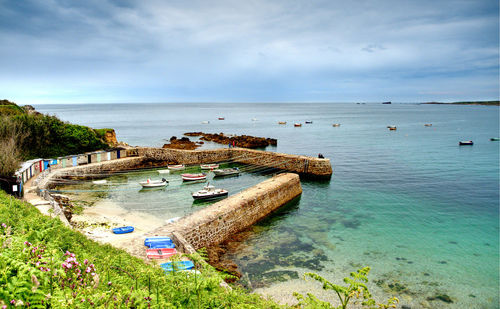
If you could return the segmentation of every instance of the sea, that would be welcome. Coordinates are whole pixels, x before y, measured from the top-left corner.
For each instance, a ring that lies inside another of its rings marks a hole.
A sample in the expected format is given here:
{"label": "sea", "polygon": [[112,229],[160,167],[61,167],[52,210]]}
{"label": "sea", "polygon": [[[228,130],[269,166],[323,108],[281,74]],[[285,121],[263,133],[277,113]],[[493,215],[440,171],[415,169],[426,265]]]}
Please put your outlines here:
{"label": "sea", "polygon": [[[302,179],[303,194],[277,213],[254,226],[239,244],[230,248],[227,257],[235,261],[243,275],[239,283],[251,290],[283,302],[294,302],[293,292],[305,293],[310,292],[325,300],[335,301],[333,291],[322,291],[320,283],[303,278],[305,273],[314,272],[337,284],[343,284],[343,278],[362,267],[370,266],[368,287],[377,301],[382,302],[392,296],[398,297],[401,308],[499,308],[499,142],[489,140],[499,136],[499,106],[405,104],[390,104],[322,103],[255,103],[79,104],[35,105],[39,112],[55,115],[63,120],[96,128],[114,128],[119,140],[132,145],[161,147],[171,136],[182,137],[185,132],[199,131],[208,133],[243,134],[278,139],[278,146],[269,146],[265,150],[317,157],[320,153],[331,160],[333,174],[330,180]],[[166,218],[185,214],[206,206],[194,204],[188,193],[194,189],[175,183],[176,175],[168,175],[171,183],[166,191],[140,192],[131,182],[152,175],[151,171],[132,172],[126,175],[116,175],[114,190],[100,197],[115,200],[127,209],[146,212]],[[242,177],[217,181],[234,194],[270,176],[268,171],[243,167]],[[458,146],[461,140],[473,140],[474,146]],[[69,188],[86,190],[90,187],[88,183]],[[208,148],[227,146],[207,143],[202,146]],[[386,126],[396,126],[398,130],[389,130]],[[294,127],[293,123],[302,123],[302,127]],[[286,125],[279,125],[278,121],[286,121]]]}

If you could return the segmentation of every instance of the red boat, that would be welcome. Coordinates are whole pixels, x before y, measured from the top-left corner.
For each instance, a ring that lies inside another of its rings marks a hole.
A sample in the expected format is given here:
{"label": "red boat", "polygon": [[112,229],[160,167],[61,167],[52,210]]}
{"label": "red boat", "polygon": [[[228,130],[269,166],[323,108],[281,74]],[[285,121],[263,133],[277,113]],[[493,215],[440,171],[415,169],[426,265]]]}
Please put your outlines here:
{"label": "red boat", "polygon": [[181,174],[183,181],[194,181],[205,180],[207,176],[205,173],[199,173],[197,174]]}
{"label": "red boat", "polygon": [[146,249],[146,253],[148,258],[153,259],[158,259],[167,258],[177,253],[177,252],[175,248],[161,248],[157,249]]}

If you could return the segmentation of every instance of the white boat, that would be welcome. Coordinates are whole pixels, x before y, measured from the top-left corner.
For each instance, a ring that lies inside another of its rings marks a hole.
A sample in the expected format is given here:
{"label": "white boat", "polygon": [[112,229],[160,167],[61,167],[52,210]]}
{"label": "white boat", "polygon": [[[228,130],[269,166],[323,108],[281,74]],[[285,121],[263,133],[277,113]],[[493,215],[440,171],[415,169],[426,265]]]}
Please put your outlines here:
{"label": "white boat", "polygon": [[107,180],[103,179],[105,180],[95,180],[91,182],[94,184],[106,184],[107,182]]}
{"label": "white boat", "polygon": [[219,168],[219,164],[201,164],[200,167],[203,170],[210,170]]}
{"label": "white boat", "polygon": [[340,127],[340,124],[338,123],[336,123],[331,126],[335,127]]}
{"label": "white boat", "polygon": [[192,193],[192,197],[196,200],[206,200],[218,198],[225,197],[228,195],[228,191],[224,189],[217,188],[217,190],[214,186],[208,185],[203,188],[203,189],[196,192]]}
{"label": "white boat", "polygon": [[205,173],[199,173],[197,174],[181,174],[183,182],[184,181],[194,181],[205,180],[207,176],[206,175]]}
{"label": "white boat", "polygon": [[259,121],[257,120],[259,119],[255,118],[250,119],[253,121]]}
{"label": "white boat", "polygon": [[207,121],[202,121],[201,124],[208,124],[211,122]]}
{"label": "white boat", "polygon": [[168,181],[167,180],[163,178],[162,180],[152,180],[148,179],[147,181],[138,183],[144,188],[155,188],[164,187],[168,185]]}
{"label": "white boat", "polygon": [[167,169],[161,169],[163,170],[158,170],[156,171],[160,174],[169,174],[170,172],[171,171]]}
{"label": "white boat", "polygon": [[165,222],[168,224],[173,223],[179,220],[180,219],[182,218],[180,217],[175,217],[173,218],[167,219]]}
{"label": "white boat", "polygon": [[182,164],[178,165],[169,165],[167,166],[168,170],[184,170],[185,168],[186,167]]}
{"label": "white boat", "polygon": [[225,169],[217,169],[213,170],[215,177],[227,176],[238,175],[239,175],[240,172],[238,168],[227,168]]}

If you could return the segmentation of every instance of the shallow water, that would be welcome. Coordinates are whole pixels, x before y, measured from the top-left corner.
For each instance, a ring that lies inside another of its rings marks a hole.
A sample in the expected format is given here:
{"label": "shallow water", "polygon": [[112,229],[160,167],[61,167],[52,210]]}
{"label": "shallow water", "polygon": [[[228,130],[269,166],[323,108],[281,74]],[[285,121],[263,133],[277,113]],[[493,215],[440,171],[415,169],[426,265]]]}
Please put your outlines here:
{"label": "shallow water", "polygon": [[[330,181],[302,181],[303,193],[300,199],[280,213],[254,227],[254,233],[231,255],[249,280],[252,287],[261,292],[288,300],[293,291],[318,285],[299,279],[304,271],[315,271],[336,282],[360,266],[371,266],[372,290],[381,299],[394,295],[413,308],[499,308],[499,143],[488,140],[499,135],[499,107],[485,106],[458,106],[399,104],[155,104],[137,105],[119,104],[112,105],[41,105],[36,108],[42,112],[55,113],[65,120],[90,126],[115,128],[119,139],[134,145],[160,146],[173,135],[180,136],[187,131],[220,132],[278,138],[278,145],[267,150],[314,156],[320,153],[331,159],[335,174]],[[178,191],[173,184],[166,189],[188,196],[185,200],[171,198],[171,207],[178,206],[182,211],[161,209],[157,215],[176,216],[193,210],[192,201],[183,188]],[[248,174],[238,183],[228,179],[224,186],[234,185],[234,192],[260,181],[265,177]],[[135,210],[144,202],[136,199],[138,187],[131,193],[121,193],[115,197]],[[449,295],[453,303],[426,299],[438,293]],[[474,146],[458,146],[459,140],[474,140]],[[147,174],[128,177],[131,184]],[[397,125],[397,131],[388,131],[386,125]],[[302,128],[293,128],[293,122],[303,122]],[[278,125],[277,121],[288,121],[287,125]],[[332,123],[341,123],[341,127],[332,127]],[[217,116],[224,116],[226,120],[218,121]],[[311,120],[314,124],[304,124],[304,120]],[[432,127],[424,127],[423,123],[432,123]],[[209,119],[209,125],[200,123]]]}

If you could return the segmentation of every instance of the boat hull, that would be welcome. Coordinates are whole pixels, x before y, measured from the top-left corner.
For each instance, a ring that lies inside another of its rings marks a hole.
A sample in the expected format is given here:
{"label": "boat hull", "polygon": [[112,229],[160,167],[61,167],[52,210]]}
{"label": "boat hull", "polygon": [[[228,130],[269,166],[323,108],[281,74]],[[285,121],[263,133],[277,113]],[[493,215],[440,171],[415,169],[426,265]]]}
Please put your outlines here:
{"label": "boat hull", "polygon": [[192,195],[195,200],[208,200],[221,198],[229,196],[227,191],[222,193],[217,193],[206,195],[198,195],[194,194]]}
{"label": "boat hull", "polygon": [[175,262],[169,262],[160,264],[160,265],[164,271],[170,272],[175,270],[189,270],[194,268],[194,263],[191,261],[177,261]]}
{"label": "boat hull", "polygon": [[150,259],[161,259],[170,257],[176,254],[177,254],[177,250],[174,248],[162,248],[160,249],[147,249],[146,252],[146,256]]}
{"label": "boat hull", "polygon": [[124,226],[126,227],[113,228],[112,230],[114,234],[123,234],[130,233],[134,231],[134,227],[130,226]]}

